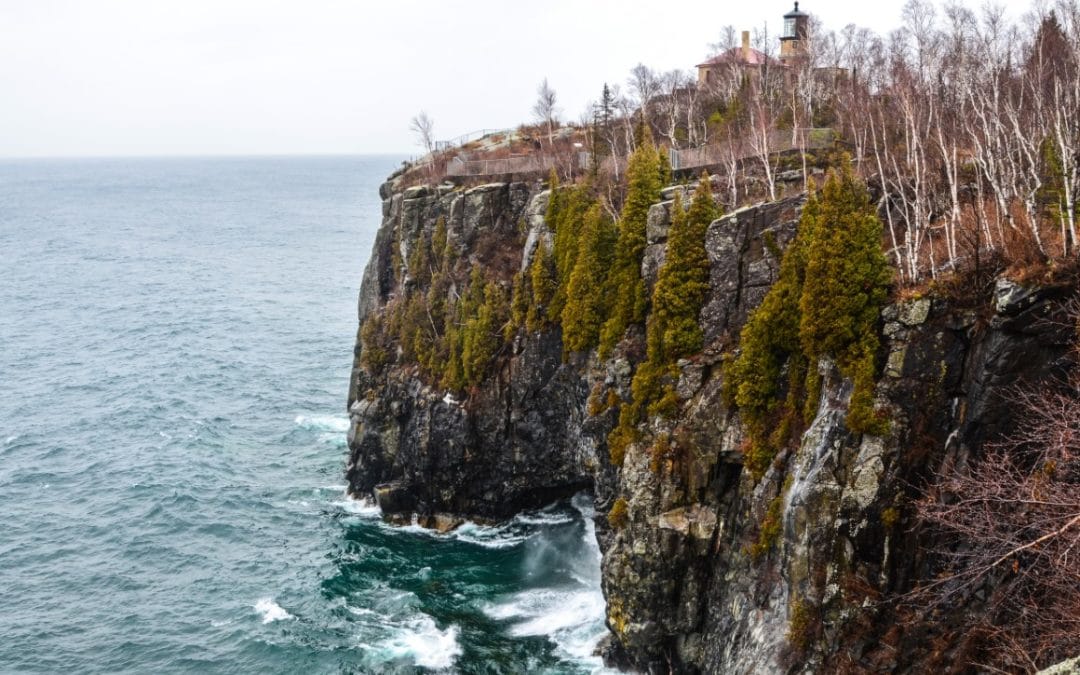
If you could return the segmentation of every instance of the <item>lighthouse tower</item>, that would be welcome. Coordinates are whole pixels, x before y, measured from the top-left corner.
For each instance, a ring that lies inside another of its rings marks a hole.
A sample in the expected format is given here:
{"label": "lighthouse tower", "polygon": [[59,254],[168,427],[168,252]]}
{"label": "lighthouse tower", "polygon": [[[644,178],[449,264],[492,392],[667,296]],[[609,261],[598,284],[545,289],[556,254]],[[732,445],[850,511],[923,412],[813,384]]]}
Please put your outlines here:
{"label": "lighthouse tower", "polygon": [[809,35],[809,15],[799,10],[799,3],[797,0],[792,11],[784,15],[784,24],[783,31],[780,41],[780,59],[785,65],[789,65],[794,61],[805,57]]}

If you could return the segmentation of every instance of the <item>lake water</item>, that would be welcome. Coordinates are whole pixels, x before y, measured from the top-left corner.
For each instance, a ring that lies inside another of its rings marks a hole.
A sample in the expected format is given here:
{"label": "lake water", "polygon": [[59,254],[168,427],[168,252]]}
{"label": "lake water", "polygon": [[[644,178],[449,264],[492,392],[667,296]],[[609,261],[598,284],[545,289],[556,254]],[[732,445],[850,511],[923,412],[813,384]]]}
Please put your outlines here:
{"label": "lake water", "polygon": [[376,187],[400,160],[393,157],[0,161],[0,671],[9,672],[338,672],[588,673],[601,667],[591,651],[604,630],[597,551],[587,497],[521,516],[501,527],[466,526],[448,535],[384,525],[373,508],[344,497],[345,401],[356,328],[356,294],[381,214]]}

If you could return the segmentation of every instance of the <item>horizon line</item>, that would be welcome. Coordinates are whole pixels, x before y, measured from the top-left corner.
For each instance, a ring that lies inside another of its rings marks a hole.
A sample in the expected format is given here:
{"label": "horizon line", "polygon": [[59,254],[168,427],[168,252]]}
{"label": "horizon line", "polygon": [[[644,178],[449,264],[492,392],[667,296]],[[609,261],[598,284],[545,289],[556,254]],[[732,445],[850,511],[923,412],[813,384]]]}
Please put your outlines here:
{"label": "horizon line", "polygon": [[174,154],[105,154],[7,155],[0,155],[0,162],[13,161],[83,160],[145,160],[162,159],[259,159],[282,158],[325,158],[366,157],[389,157],[406,159],[420,155],[416,153],[379,151],[377,152],[354,152],[264,153],[224,153],[220,154],[206,153]]}

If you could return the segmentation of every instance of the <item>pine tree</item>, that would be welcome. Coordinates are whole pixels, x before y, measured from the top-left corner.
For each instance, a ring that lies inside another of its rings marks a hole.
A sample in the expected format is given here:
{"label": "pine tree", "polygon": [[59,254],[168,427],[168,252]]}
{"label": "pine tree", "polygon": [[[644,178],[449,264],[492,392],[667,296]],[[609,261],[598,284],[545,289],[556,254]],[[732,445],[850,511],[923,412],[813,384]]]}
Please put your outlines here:
{"label": "pine tree", "polygon": [[529,269],[529,285],[532,297],[527,312],[526,324],[527,330],[535,332],[543,328],[546,317],[551,316],[547,309],[551,304],[559,286],[556,276],[555,260],[545,241],[540,238],[533,255],[533,259]]}
{"label": "pine tree", "polygon": [[612,269],[609,276],[608,291],[613,301],[611,312],[601,331],[600,346],[600,358],[608,356],[629,325],[644,321],[647,309],[646,289],[640,270],[646,242],[646,226],[649,208],[659,200],[660,184],[659,156],[646,129],[642,141],[629,160],[627,171],[628,191],[618,224],[619,232]]}
{"label": "pine tree", "polygon": [[559,322],[565,305],[568,284],[578,251],[578,236],[584,216],[594,202],[589,184],[581,184],[565,190],[559,197],[558,211],[554,220],[548,220],[548,226],[554,228],[554,257],[557,286],[546,309],[547,319],[554,324]]}
{"label": "pine tree", "polygon": [[621,407],[619,422],[608,439],[613,461],[622,457],[626,446],[637,438],[635,428],[645,414],[668,416],[674,414],[678,401],[674,384],[678,377],[677,360],[697,353],[702,347],[703,336],[699,323],[699,316],[708,292],[709,263],[704,241],[708,227],[718,215],[707,176],[703,176],[696,190],[689,211],[683,209],[681,197],[677,196],[672,206],[671,222],[665,261],[659,272],[652,298],[652,309],[647,322],[647,360],[638,366],[631,384],[632,400]]}
{"label": "pine tree", "polygon": [[801,411],[804,422],[815,414],[820,385],[816,364],[823,357],[833,358],[842,374],[855,382],[846,424],[857,433],[883,433],[885,425],[873,407],[878,345],[877,321],[887,296],[890,273],[881,245],[882,228],[863,184],[854,176],[848,162],[839,173],[832,172],[819,196],[811,185],[810,198],[802,214],[796,237],[783,254],[779,278],[742,330],[739,356],[725,366],[725,397],[739,409],[751,442],[745,462],[754,477],[762,476],[780,447],[791,439]]}
{"label": "pine tree", "polygon": [[607,308],[605,281],[613,252],[615,234],[612,224],[599,204],[594,204],[585,215],[579,239],[579,249],[568,284],[567,301],[562,314],[564,349],[569,352],[587,350],[596,346]]}
{"label": "pine tree", "polygon": [[514,275],[513,280],[511,299],[511,314],[506,341],[510,340],[514,332],[521,328],[526,326],[526,321],[531,304],[531,290],[526,272],[520,272]]}
{"label": "pine tree", "polygon": [[873,391],[876,352],[879,344],[877,325],[881,309],[884,304],[891,275],[881,246],[882,228],[865,187],[854,175],[848,163],[839,172],[830,174],[822,193],[817,225],[807,250],[806,273],[800,304],[800,340],[804,353],[812,363],[822,356],[832,356],[843,374],[854,379],[855,386],[848,418],[849,426],[855,431],[881,431],[873,422]]}
{"label": "pine tree", "polygon": [[502,288],[496,282],[488,282],[483,285],[483,300],[476,309],[475,315],[467,321],[463,332],[462,353],[463,374],[467,385],[475,386],[481,383],[489,371],[495,356],[501,344],[502,329],[506,320],[508,305]]}
{"label": "pine tree", "polygon": [[706,174],[699,183],[688,212],[682,213],[681,199],[675,199],[665,261],[659,272],[654,292],[647,333],[649,337],[649,360],[658,363],[673,363],[678,359],[697,353],[701,349],[703,336],[699,322],[699,315],[705,301],[709,282],[709,263],[705,245],[705,238],[708,227],[719,214],[712,197],[710,183]]}
{"label": "pine tree", "polygon": [[391,357],[387,342],[381,315],[373,312],[363,323],[360,330],[361,346],[361,357],[360,362],[363,368],[370,373],[378,373],[389,362]]}
{"label": "pine tree", "polygon": [[[778,277],[759,307],[751,314],[741,332],[739,357],[726,363],[724,386],[728,404],[737,406],[746,429],[749,442],[744,461],[752,476],[759,478],[763,475],[779,448],[787,439],[785,433],[773,433],[777,417],[791,418],[804,401],[801,397],[803,382],[807,374],[806,360],[802,353],[799,339],[800,303],[806,272],[806,249],[817,225],[819,207],[814,188],[811,184],[808,201],[800,219],[796,236],[783,253]],[[787,397],[781,398],[785,385],[782,375],[786,365],[789,372]],[[779,415],[781,408],[785,408],[786,414]]]}

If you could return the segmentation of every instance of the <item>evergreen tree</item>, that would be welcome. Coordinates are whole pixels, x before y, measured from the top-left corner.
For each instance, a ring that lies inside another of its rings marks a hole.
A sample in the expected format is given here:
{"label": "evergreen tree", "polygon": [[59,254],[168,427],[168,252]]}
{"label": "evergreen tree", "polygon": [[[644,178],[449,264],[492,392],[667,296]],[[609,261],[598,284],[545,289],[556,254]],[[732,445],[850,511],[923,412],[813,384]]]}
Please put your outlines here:
{"label": "evergreen tree", "polygon": [[526,321],[530,307],[531,291],[526,273],[521,271],[513,276],[511,303],[511,317],[508,327],[508,332],[505,339],[509,341],[514,333],[520,328],[526,326]]}
{"label": "evergreen tree", "polygon": [[590,173],[595,175],[598,171],[602,158],[612,155],[612,150],[608,135],[613,121],[615,104],[614,96],[609,85],[604,83],[599,103],[594,107],[592,142],[592,153]]}
{"label": "evergreen tree", "polygon": [[[446,333],[447,357],[441,385],[445,390],[458,391],[465,387],[465,379],[462,361],[462,333],[456,321],[448,321]],[[454,317],[458,315],[458,305],[452,305],[450,312]]]}
{"label": "evergreen tree", "polygon": [[669,151],[665,148],[658,148],[659,172],[660,187],[671,185],[674,179],[672,166]]}
{"label": "evergreen tree", "polygon": [[699,322],[699,315],[705,301],[709,282],[709,263],[705,245],[705,238],[708,227],[718,214],[712,195],[710,182],[707,175],[703,175],[695,192],[689,211],[683,214],[680,198],[673,205],[672,223],[667,244],[665,261],[658,274],[648,326],[649,346],[649,360],[658,363],[673,363],[678,359],[697,353],[701,349],[703,336]]}
{"label": "evergreen tree", "polygon": [[381,314],[377,312],[370,315],[363,323],[360,330],[361,346],[361,355],[360,362],[362,367],[370,373],[378,373],[390,361],[391,355]]}
{"label": "evergreen tree", "polygon": [[476,309],[475,315],[466,322],[462,342],[462,356],[463,372],[466,383],[471,386],[479,385],[486,376],[501,345],[502,329],[506,320],[508,305],[502,288],[496,282],[483,283],[483,300]]}
{"label": "evergreen tree", "polygon": [[725,394],[728,401],[738,407],[751,442],[745,462],[753,475],[760,478],[781,446],[790,441],[801,409],[806,422],[815,414],[820,385],[816,364],[823,357],[832,357],[843,375],[855,382],[847,419],[848,427],[858,433],[883,433],[884,424],[874,410],[873,397],[879,341],[877,321],[887,295],[890,272],[881,247],[882,229],[864,186],[854,175],[848,162],[839,173],[832,172],[819,196],[811,185],[810,198],[802,214],[796,236],[783,255],[779,278],[742,329],[739,356],[725,366]]}
{"label": "evergreen tree", "polygon": [[677,196],[673,204],[666,257],[653,291],[651,312],[647,324],[647,360],[638,366],[631,384],[632,399],[620,409],[619,423],[608,438],[612,461],[621,460],[626,446],[636,438],[635,428],[645,414],[672,415],[678,403],[674,385],[678,377],[677,360],[701,351],[703,337],[698,318],[708,292],[709,265],[705,244],[705,237],[709,225],[718,215],[707,176],[703,176],[696,190],[689,211],[683,209],[681,197]]}
{"label": "evergreen tree", "polygon": [[800,340],[804,353],[812,364],[825,355],[835,358],[842,375],[853,378],[855,385],[847,423],[856,432],[880,432],[880,425],[874,425],[873,392],[876,353],[879,345],[877,323],[886,298],[891,274],[881,246],[882,228],[865,187],[854,175],[848,163],[838,172],[831,173],[824,187],[817,216],[818,221],[806,252],[806,276],[800,302]]}
{"label": "evergreen tree", "polygon": [[[804,401],[802,391],[808,368],[799,341],[800,303],[806,272],[806,249],[818,220],[819,204],[811,184],[796,236],[783,253],[778,277],[759,307],[751,314],[741,332],[739,357],[727,363],[725,370],[725,397],[730,404],[738,407],[749,441],[744,460],[749,471],[756,479],[763,475],[781,445],[787,441],[787,433],[798,409]],[[787,396],[782,397],[784,390],[783,372],[786,365],[789,371]],[[778,424],[777,419],[788,421],[787,425]]]}
{"label": "evergreen tree", "polygon": [[532,296],[527,312],[526,326],[529,331],[537,331],[543,329],[545,317],[551,316],[548,309],[558,289],[559,284],[556,277],[555,260],[544,240],[540,239],[537,244],[529,271],[529,284]]}
{"label": "evergreen tree", "polygon": [[647,307],[646,289],[640,270],[646,242],[646,226],[649,208],[659,200],[660,184],[659,156],[646,130],[642,142],[630,158],[627,169],[628,191],[619,221],[619,231],[612,268],[609,278],[608,291],[613,302],[611,312],[601,331],[600,355],[603,359],[610,353],[629,325],[642,322],[645,318]]}
{"label": "evergreen tree", "polygon": [[554,220],[548,220],[548,226],[554,228],[554,259],[557,285],[546,310],[547,319],[553,323],[559,322],[566,302],[567,287],[579,248],[578,243],[578,236],[584,216],[594,202],[589,184],[581,184],[565,190],[559,197],[558,211]]}
{"label": "evergreen tree", "polygon": [[613,252],[615,234],[612,224],[599,204],[594,204],[585,215],[579,239],[579,249],[568,285],[568,298],[562,314],[564,349],[569,352],[587,350],[596,346],[607,307],[605,283]]}

